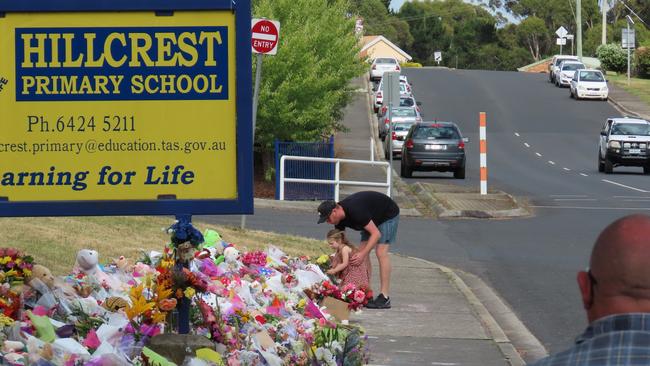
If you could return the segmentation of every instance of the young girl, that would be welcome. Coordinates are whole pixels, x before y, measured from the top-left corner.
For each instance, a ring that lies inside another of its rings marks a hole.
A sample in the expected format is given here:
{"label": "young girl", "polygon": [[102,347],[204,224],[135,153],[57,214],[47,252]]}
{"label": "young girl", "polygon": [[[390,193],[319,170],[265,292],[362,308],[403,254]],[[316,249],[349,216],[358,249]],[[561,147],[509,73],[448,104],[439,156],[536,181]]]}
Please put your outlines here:
{"label": "young girl", "polygon": [[357,253],[357,249],[350,243],[342,230],[335,229],[328,231],[327,238],[328,243],[336,252],[331,263],[331,267],[326,274],[335,275],[341,279],[341,288],[350,282],[358,288],[364,288],[369,289],[370,269],[370,265],[368,257],[360,264],[355,266],[350,264],[349,260],[353,253]]}

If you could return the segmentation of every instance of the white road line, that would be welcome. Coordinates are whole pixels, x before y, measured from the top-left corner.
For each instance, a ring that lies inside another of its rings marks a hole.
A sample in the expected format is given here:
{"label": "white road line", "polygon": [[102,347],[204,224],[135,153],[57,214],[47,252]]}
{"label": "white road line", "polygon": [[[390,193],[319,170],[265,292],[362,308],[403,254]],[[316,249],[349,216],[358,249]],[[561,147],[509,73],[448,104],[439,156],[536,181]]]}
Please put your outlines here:
{"label": "white road line", "polygon": [[625,199],[622,201],[629,202],[650,202],[650,199]]}
{"label": "white road line", "polygon": [[650,197],[644,196],[612,196],[612,198],[625,198],[642,199],[650,199]]}
{"label": "white road line", "polygon": [[557,198],[553,200],[556,201],[595,201],[598,199],[588,198]]}
{"label": "white road line", "polygon": [[515,136],[519,137],[521,135],[519,133],[515,132],[515,134],[514,132]]}
{"label": "white road line", "polygon": [[636,191],[646,193],[650,193],[650,191],[645,190],[629,186],[619,183],[604,179],[602,179],[602,181],[608,183],[622,187]]}
{"label": "white road line", "polygon": [[530,148],[530,145],[528,143],[524,143],[524,145],[528,148]]}
{"label": "white road line", "polygon": [[571,169],[564,167],[563,166],[563,170],[567,171],[571,171]]}
{"label": "white road line", "polygon": [[535,153],[538,157],[542,157],[543,156],[539,153],[537,152]]}
{"label": "white road line", "polygon": [[555,165],[555,162],[549,160],[548,163],[552,165]]}
{"label": "white road line", "polygon": [[588,175],[584,173],[580,173],[581,176],[588,177]]}
{"label": "white road line", "polygon": [[650,207],[646,208],[622,207],[592,207],[570,206],[551,206],[539,205],[537,206],[533,205],[532,208],[551,209],[570,209],[593,210],[612,210],[635,211],[650,211]]}
{"label": "white road line", "polygon": [[549,197],[567,197],[580,198],[584,198],[589,196],[586,195],[549,195]]}

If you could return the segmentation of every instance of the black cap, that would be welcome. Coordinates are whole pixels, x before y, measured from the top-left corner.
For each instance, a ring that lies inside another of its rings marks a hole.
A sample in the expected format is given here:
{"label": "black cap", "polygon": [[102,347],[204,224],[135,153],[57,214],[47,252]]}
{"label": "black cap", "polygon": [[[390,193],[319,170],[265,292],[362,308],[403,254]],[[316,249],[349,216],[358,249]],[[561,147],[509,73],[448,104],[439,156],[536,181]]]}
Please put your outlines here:
{"label": "black cap", "polygon": [[325,222],[328,218],[336,206],[336,202],[332,200],[326,200],[328,201],[324,201],[319,205],[318,209],[319,215],[318,224]]}

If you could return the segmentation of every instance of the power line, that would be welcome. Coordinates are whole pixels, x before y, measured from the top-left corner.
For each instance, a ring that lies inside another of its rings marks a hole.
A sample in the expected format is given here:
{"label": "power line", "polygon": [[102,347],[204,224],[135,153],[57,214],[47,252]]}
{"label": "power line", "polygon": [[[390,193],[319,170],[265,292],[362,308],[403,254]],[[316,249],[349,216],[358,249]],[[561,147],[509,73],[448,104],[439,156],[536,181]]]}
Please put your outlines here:
{"label": "power line", "polygon": [[638,14],[625,3],[625,1],[621,0],[620,0],[623,5],[638,19],[647,27],[650,28],[650,27]]}

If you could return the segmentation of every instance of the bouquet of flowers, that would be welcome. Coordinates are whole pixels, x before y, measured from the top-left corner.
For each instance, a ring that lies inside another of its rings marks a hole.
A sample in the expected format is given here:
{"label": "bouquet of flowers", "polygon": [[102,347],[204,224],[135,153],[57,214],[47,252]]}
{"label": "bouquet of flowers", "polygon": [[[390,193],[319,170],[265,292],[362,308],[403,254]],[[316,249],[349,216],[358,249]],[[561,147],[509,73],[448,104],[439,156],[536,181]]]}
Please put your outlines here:
{"label": "bouquet of flowers", "polygon": [[313,362],[318,365],[338,366],[339,365],[363,365],[369,363],[369,354],[366,343],[367,337],[363,336],[359,329],[341,325],[337,325],[333,327],[327,326],[317,327],[314,333],[314,341],[311,348]]}
{"label": "bouquet of flowers", "polygon": [[316,259],[316,263],[320,268],[323,272],[325,272],[330,269],[331,265],[331,256],[326,254],[323,254]]}
{"label": "bouquet of flowers", "polygon": [[25,279],[31,276],[33,265],[33,258],[30,256],[15,248],[0,248],[0,285],[0,310],[2,314],[15,320],[19,318],[22,305],[20,293],[16,288],[24,283]]}
{"label": "bouquet of flowers", "polygon": [[347,284],[342,288],[341,288],[329,281],[323,281],[323,282],[313,287],[310,292],[317,300],[321,300],[325,297],[331,297],[348,303],[348,308],[351,310],[357,310],[366,304],[372,297],[372,291],[365,288],[358,288],[353,284]]}

